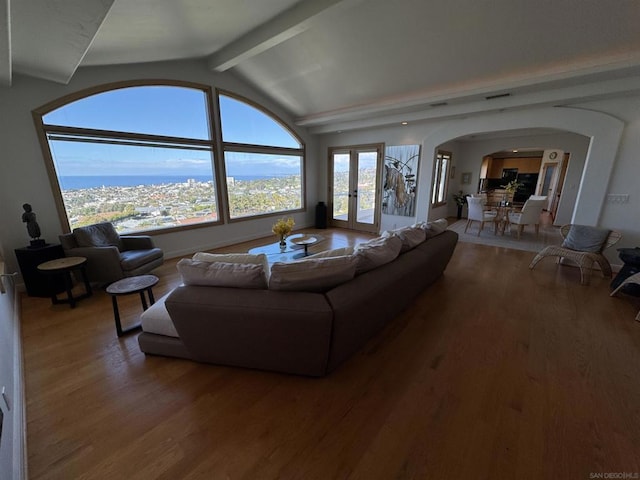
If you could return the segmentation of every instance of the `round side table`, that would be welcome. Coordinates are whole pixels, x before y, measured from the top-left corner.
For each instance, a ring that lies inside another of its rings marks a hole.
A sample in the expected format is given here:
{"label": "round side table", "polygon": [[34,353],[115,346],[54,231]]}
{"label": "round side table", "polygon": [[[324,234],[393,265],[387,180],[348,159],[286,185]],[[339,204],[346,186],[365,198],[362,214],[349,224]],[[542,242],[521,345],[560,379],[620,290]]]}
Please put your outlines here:
{"label": "round side table", "polygon": [[[86,272],[86,265],[87,259],[84,257],[65,257],[44,262],[38,265],[37,270],[50,276],[50,282],[54,282],[61,275],[63,276],[67,295],[67,299],[58,299],[55,286],[52,284],[52,304],[69,303],[70,307],[74,308],[77,301],[92,295],[92,290]],[[75,270],[80,270],[85,288],[85,293],[75,298],[72,293],[73,282],[71,276],[71,272]]]}
{"label": "round side table", "polygon": [[141,328],[141,322],[124,329],[122,328],[117,301],[117,296],[139,293],[141,299],[143,310],[147,310],[148,306],[145,296],[146,291],[149,299],[149,305],[153,305],[155,301],[152,290],[152,287],[158,283],[159,279],[153,275],[142,275],[138,276],[124,278],[111,284],[106,288],[106,292],[112,296],[112,301],[116,330],[118,337],[130,332]]}

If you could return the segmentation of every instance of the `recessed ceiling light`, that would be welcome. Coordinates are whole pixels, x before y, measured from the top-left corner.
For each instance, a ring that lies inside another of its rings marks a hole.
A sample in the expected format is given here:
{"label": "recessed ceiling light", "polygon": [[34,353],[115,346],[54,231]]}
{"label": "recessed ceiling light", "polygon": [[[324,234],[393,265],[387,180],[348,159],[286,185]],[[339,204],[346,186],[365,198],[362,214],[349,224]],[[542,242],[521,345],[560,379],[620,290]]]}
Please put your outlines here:
{"label": "recessed ceiling light", "polygon": [[515,149],[511,151],[514,153],[518,153],[518,151],[519,150]]}
{"label": "recessed ceiling light", "polygon": [[407,121],[403,121],[402,123],[401,121],[401,125],[408,125],[408,122]]}

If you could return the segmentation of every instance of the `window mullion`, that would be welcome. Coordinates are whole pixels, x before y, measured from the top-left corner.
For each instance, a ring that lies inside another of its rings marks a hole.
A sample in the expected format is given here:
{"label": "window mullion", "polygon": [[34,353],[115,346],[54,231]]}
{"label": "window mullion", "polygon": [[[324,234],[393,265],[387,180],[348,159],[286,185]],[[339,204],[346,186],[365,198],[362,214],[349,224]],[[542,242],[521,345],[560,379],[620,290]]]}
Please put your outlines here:
{"label": "window mullion", "polygon": [[212,140],[205,140],[188,138],[135,133],[72,127],[68,127],[57,125],[43,124],[43,127],[47,134],[56,133],[66,135],[72,135],[88,137],[129,140],[137,140],[149,142],[154,142],[158,144],[164,144],[168,143],[172,144],[201,145],[210,147],[214,144]]}
{"label": "window mullion", "polygon": [[156,147],[172,149],[206,151],[211,151],[212,147],[208,145],[206,146],[197,146],[184,144],[159,143],[151,141],[127,141],[116,139],[99,138],[79,136],[55,135],[48,134],[47,137],[49,140],[70,142],[98,144],[105,144],[129,146]]}
{"label": "window mullion", "polygon": [[259,145],[244,144],[228,142],[223,142],[224,151],[250,153],[267,153],[272,154],[295,155],[302,155],[304,149],[300,149],[285,147],[278,147]]}

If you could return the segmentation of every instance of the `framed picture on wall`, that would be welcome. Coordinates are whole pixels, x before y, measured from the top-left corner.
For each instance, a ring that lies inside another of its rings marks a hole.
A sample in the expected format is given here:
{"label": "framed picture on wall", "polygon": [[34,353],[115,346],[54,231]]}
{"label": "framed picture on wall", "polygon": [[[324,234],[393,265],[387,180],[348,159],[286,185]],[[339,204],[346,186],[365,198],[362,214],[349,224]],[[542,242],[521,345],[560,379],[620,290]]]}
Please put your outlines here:
{"label": "framed picture on wall", "polygon": [[471,179],[472,173],[470,172],[463,172],[461,175],[461,183],[464,184],[469,184],[471,183]]}
{"label": "framed picture on wall", "polygon": [[386,146],[384,165],[384,179],[382,209],[382,213],[389,215],[411,216],[415,215],[419,160],[420,160],[420,145]]}

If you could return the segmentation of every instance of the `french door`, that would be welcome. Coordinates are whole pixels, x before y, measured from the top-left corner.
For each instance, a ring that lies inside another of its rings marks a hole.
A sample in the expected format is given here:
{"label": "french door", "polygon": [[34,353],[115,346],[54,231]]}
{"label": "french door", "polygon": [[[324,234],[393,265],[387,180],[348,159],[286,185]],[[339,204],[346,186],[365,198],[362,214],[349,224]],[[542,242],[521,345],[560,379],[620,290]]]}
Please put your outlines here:
{"label": "french door", "polygon": [[332,226],[374,233],[378,233],[380,226],[381,196],[381,174],[384,148],[384,144],[377,144],[353,147],[333,147],[329,149],[329,218]]}
{"label": "french door", "polygon": [[545,210],[548,210],[553,200],[554,195],[556,187],[556,183],[558,179],[556,174],[558,163],[556,162],[550,162],[542,164],[542,181],[538,195],[547,196],[547,205],[545,206]]}

